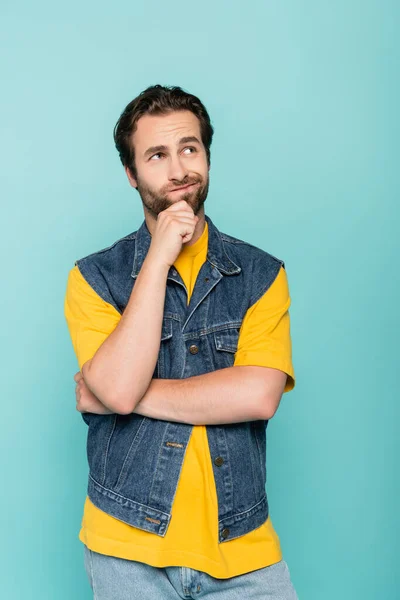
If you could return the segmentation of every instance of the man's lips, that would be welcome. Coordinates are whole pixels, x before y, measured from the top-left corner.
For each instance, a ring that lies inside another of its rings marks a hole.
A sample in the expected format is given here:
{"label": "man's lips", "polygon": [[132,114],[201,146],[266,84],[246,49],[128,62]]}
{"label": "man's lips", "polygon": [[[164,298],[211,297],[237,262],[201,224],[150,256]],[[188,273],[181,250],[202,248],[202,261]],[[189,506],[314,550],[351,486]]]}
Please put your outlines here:
{"label": "man's lips", "polygon": [[195,182],[190,184],[189,184],[185,186],[178,188],[174,188],[173,190],[169,190],[172,192],[185,190],[189,189],[195,185],[197,185],[197,182]]}

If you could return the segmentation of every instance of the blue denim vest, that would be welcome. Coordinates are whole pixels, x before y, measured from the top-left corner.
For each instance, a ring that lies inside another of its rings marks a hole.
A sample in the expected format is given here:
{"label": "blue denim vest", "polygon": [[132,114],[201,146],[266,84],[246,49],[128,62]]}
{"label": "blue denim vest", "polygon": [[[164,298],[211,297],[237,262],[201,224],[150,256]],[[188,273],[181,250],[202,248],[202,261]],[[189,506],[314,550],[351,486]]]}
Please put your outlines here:
{"label": "blue denim vest", "polygon": [[[252,245],[219,231],[207,215],[209,233],[207,259],[201,268],[188,306],[186,287],[173,265],[169,270],[158,361],[153,377],[178,379],[202,374],[233,365],[241,324],[246,312],[268,289],[276,277],[283,261]],[[171,519],[171,510],[193,425],[154,419],[135,414],[99,415],[84,412],[83,417],[88,426],[87,453],[89,468],[88,495],[92,502],[103,511],[133,526],[161,536],[165,535]],[[266,489],[266,430],[268,421],[257,420],[231,424],[206,425],[207,435],[218,501],[218,543],[239,537],[261,526],[269,516]],[[76,261],[83,276],[95,291],[122,314],[150,246],[151,238],[145,220],[139,229],[108,247]]]}

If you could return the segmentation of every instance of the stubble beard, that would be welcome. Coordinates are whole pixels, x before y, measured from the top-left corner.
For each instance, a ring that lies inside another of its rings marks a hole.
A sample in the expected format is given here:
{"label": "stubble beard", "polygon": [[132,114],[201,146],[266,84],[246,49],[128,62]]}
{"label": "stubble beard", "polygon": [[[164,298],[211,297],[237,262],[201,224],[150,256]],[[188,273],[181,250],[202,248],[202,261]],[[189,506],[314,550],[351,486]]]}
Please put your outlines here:
{"label": "stubble beard", "polygon": [[[170,200],[166,193],[158,192],[143,183],[137,177],[137,189],[140,195],[143,204],[156,221],[159,213],[173,205],[176,201]],[[176,183],[175,187],[181,187],[190,183],[195,183],[200,182],[200,185],[192,191],[191,190],[179,196],[179,200],[186,200],[196,216],[204,204],[208,194],[209,184],[209,175],[207,179],[204,183],[199,179],[191,179],[187,178],[181,182]]]}

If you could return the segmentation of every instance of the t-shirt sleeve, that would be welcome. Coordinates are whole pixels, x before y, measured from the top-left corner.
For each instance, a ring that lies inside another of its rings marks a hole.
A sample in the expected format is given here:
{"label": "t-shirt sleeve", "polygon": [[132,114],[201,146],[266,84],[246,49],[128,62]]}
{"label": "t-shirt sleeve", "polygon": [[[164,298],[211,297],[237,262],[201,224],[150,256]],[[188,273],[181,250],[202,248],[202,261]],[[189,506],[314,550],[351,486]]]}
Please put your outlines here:
{"label": "t-shirt sleeve", "polygon": [[293,389],[295,385],[295,377],[292,359],[289,308],[291,302],[286,272],[282,265],[275,280],[261,298],[248,309],[242,322],[234,364],[236,366],[263,366],[281,370],[288,375],[284,391],[287,392]]}
{"label": "t-shirt sleeve", "polygon": [[77,265],[70,270],[68,275],[67,286],[64,304],[64,312],[80,371],[84,363],[92,358],[100,346],[115,328],[120,320],[121,316],[113,306],[102,299],[93,289],[85,279],[79,270]]}

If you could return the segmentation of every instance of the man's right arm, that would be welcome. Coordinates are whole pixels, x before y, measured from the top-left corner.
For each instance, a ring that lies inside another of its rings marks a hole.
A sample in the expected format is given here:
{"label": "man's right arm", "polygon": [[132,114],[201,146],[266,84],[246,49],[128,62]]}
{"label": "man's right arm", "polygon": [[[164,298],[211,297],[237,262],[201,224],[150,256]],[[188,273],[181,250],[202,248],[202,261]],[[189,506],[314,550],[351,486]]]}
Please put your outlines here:
{"label": "man's right arm", "polygon": [[167,280],[169,269],[179,254],[183,243],[191,240],[198,218],[188,204],[182,200],[173,204],[165,210],[159,213],[149,249],[132,290],[128,303],[117,325],[96,350],[89,361],[82,361],[82,375],[87,386],[103,405],[111,411],[121,414],[131,414],[144,395],[150,384],[157,363],[160,345]]}
{"label": "man's right arm", "polygon": [[109,409],[120,414],[129,414],[144,395],[151,381],[158,357],[164,308],[167,276],[169,269],[168,265],[153,259],[153,255],[149,251],[136,280],[129,301],[117,326],[98,349],[92,358],[83,365],[82,374],[86,384],[96,397]]}

